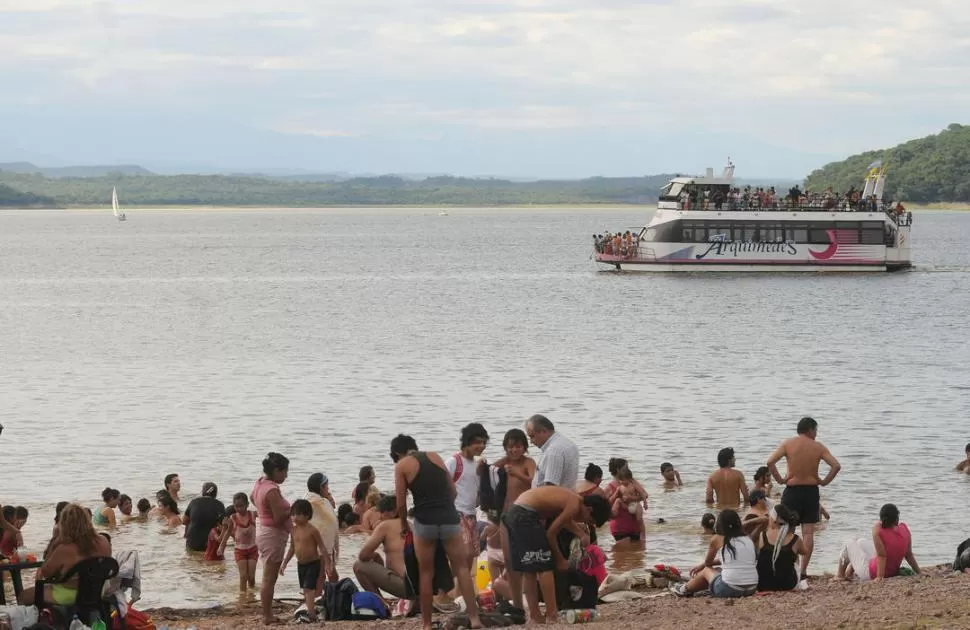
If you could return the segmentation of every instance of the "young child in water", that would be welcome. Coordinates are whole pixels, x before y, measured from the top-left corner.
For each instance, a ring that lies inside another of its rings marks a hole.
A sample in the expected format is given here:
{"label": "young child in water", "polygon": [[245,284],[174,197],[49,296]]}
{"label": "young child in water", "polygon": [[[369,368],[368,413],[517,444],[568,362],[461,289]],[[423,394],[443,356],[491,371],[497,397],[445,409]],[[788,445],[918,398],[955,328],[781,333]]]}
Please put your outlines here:
{"label": "young child in water", "polygon": [[207,541],[207,546],[204,555],[204,560],[209,561],[224,561],[222,542],[225,529],[225,513],[218,514],[216,525],[210,530]]}
{"label": "young child in water", "polygon": [[0,555],[9,559],[13,559],[17,548],[23,545],[23,541],[20,532],[21,526],[17,517],[17,508],[13,506],[3,506],[3,518],[18,531],[16,533],[6,530],[3,531],[3,535],[0,539]]}
{"label": "young child in water", "polygon": [[683,485],[679,473],[675,468],[671,462],[665,462],[660,466],[660,471],[663,478],[663,487],[668,490],[672,489],[676,489]]}
{"label": "young child in water", "polygon": [[639,482],[635,480],[632,473],[628,467],[623,466],[617,473],[618,486],[613,501],[613,510],[627,509],[631,515],[635,515],[642,534],[643,528],[643,517],[647,507],[648,494]]}
{"label": "young child in water", "polygon": [[323,564],[321,560],[327,553],[323,539],[318,529],[310,524],[313,513],[312,505],[306,500],[301,499],[294,502],[291,507],[291,511],[293,523],[289,549],[280,570],[280,575],[284,575],[284,570],[291,559],[296,555],[299,582],[304,594],[308,617],[311,622],[316,622],[317,618],[315,600],[317,583]]}

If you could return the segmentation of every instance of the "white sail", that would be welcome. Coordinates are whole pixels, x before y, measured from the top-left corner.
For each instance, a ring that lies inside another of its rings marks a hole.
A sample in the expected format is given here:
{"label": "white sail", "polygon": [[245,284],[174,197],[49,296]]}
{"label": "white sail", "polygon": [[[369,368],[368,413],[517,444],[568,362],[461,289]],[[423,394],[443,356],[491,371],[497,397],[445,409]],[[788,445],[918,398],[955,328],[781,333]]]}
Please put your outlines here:
{"label": "white sail", "polygon": [[119,203],[117,194],[116,187],[113,187],[112,194],[112,208],[114,216],[120,221],[125,221],[126,217],[125,213],[120,211]]}

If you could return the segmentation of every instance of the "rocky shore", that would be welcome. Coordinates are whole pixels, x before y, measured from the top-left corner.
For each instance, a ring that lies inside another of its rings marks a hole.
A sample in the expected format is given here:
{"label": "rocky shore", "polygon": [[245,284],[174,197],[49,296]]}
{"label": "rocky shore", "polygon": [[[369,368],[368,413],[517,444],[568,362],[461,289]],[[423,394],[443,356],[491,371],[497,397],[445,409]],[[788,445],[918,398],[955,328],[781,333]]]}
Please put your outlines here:
{"label": "rocky shore", "polygon": [[[739,600],[721,600],[704,597],[680,599],[659,590],[645,591],[649,598],[600,606],[600,619],[591,626],[605,630],[628,630],[632,627],[721,629],[742,630],[797,629],[827,629],[970,628],[970,575],[953,574],[945,567],[929,568],[921,576],[896,578],[869,584],[833,583],[827,578],[815,579],[808,591],[756,596]],[[207,610],[184,610],[160,609],[149,612],[158,627],[168,626],[172,630],[195,626],[198,630],[221,629],[255,629],[264,627],[260,622],[256,604]],[[420,629],[419,619],[376,622],[337,622],[326,625],[343,630],[359,630]],[[280,604],[276,613],[283,619],[290,619],[294,607]]]}

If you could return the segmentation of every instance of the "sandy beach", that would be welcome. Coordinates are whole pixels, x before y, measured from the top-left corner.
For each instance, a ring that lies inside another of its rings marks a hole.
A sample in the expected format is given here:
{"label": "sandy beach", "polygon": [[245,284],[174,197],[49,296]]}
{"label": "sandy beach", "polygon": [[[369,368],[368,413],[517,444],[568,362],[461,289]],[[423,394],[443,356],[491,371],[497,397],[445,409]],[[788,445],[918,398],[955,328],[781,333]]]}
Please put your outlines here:
{"label": "sandy beach", "polygon": [[[681,599],[660,590],[643,591],[649,598],[599,606],[600,618],[592,626],[609,630],[619,630],[644,626],[644,620],[649,619],[651,628],[731,628],[735,630],[862,628],[970,628],[970,575],[951,573],[947,567],[934,567],[915,577],[901,577],[870,584],[834,583],[827,577],[816,578],[808,591],[755,596],[739,600],[728,600],[700,597]],[[231,628],[254,629],[263,627],[254,604],[240,608],[230,607],[202,611],[163,609],[149,611],[157,626],[173,629],[194,626],[200,630]],[[419,619],[376,622],[335,622],[343,630],[371,628],[420,629]],[[276,613],[283,619],[289,618],[294,607],[279,604]]]}

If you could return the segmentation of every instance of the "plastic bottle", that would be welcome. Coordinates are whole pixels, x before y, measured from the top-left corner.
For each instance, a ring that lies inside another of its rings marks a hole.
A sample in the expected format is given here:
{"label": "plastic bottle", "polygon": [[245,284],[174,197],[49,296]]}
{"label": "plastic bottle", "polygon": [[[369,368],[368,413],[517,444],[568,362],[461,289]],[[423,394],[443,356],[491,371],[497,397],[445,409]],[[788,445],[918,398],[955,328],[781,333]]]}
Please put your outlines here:
{"label": "plastic bottle", "polygon": [[101,619],[97,619],[92,625],[91,630],[107,630],[106,624]]}
{"label": "plastic bottle", "polygon": [[598,618],[598,611],[594,609],[576,609],[574,610],[570,610],[562,611],[561,615],[563,622],[570,624],[577,624],[593,622]]}
{"label": "plastic bottle", "polygon": [[83,630],[88,627],[80,621],[77,615],[74,615],[68,630]]}

